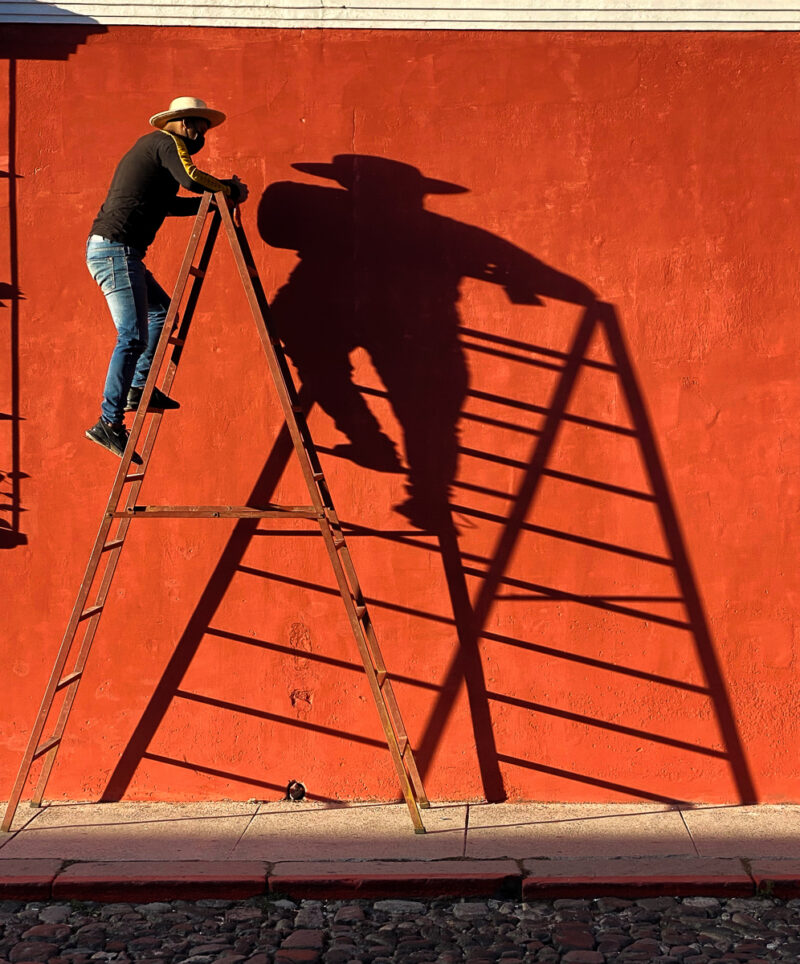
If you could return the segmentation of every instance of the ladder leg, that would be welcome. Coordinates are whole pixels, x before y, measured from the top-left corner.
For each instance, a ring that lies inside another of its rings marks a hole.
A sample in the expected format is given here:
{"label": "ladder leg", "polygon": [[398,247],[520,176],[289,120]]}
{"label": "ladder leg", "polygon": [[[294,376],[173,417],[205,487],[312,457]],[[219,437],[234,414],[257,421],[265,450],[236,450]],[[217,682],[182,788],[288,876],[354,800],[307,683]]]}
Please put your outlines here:
{"label": "ladder leg", "polygon": [[[54,730],[53,737],[58,740],[45,756],[36,786],[31,799],[31,806],[40,806],[51,773],[56,759],[57,753],[77,692],[79,680],[83,673],[100,620],[101,611],[90,618],[78,650],[72,674],[79,674],[66,691]],[[115,538],[119,544],[108,560],[96,597],[95,605],[102,609],[105,605],[130,522],[128,519],[122,519]],[[141,481],[135,484],[136,491],[141,485]],[[135,498],[135,493],[132,493],[131,497]]]}
{"label": "ladder leg", "polygon": [[236,227],[221,195],[218,202],[224,225],[264,349],[286,421],[314,507],[317,511],[321,531],[357,645],[416,834],[425,832],[418,806],[429,806],[409,741],[360,589],[356,575],[305,418],[298,402],[296,389],[280,343],[268,329],[269,309],[252,255],[242,229]]}
{"label": "ladder leg", "polygon": [[[418,809],[416,789],[412,782],[407,766],[408,759],[413,761],[413,752],[398,709],[376,640],[373,648],[364,627],[365,622],[371,627],[371,621],[365,605],[356,606],[340,555],[347,546],[335,538],[326,518],[319,521],[321,530],[346,610],[384,731],[416,832],[425,832]],[[384,690],[392,694],[391,703],[384,694]],[[414,763],[413,769],[419,781],[418,769]],[[424,807],[428,802],[423,792]]]}
{"label": "ladder leg", "polygon": [[9,832],[33,761],[33,756],[43,732],[46,721],[46,713],[43,717],[43,711],[45,707],[43,702],[36,720],[7,804],[0,830],[4,832]]}
{"label": "ladder leg", "polygon": [[[97,536],[77,598],[75,603],[32,730],[0,828],[4,831],[9,830],[34,759],[39,755],[40,741],[48,720],[64,669],[71,653],[79,624],[87,611],[86,605],[97,568],[111,525],[111,518],[104,518]],[[50,770],[63,732],[63,723],[46,743],[51,744],[47,752]],[[90,618],[91,622],[96,622],[100,612]]]}
{"label": "ladder leg", "polygon": [[358,578],[347,544],[335,513],[331,506],[331,513],[336,520],[337,536],[333,538],[333,545],[337,556],[331,556],[334,567],[340,562],[346,579],[344,584],[349,585],[349,592],[356,604],[356,614],[360,616],[360,631],[364,638],[367,655],[379,674],[379,684],[381,695],[385,702],[393,728],[400,738],[406,742],[406,750],[402,756],[420,807],[426,808],[430,806],[403,723],[391,682],[388,676],[373,624],[366,607]]}
{"label": "ladder leg", "polygon": [[[130,520],[123,519],[110,543],[108,537],[124,486],[129,485],[127,506],[133,505],[143,480],[160,421],[160,415],[154,415],[145,445],[143,463],[139,472],[130,473],[132,456],[143,426],[150,398],[170,341],[185,289],[192,274],[194,281],[181,326],[181,343],[175,347],[169,367],[169,381],[173,377],[203,279],[219,229],[219,212],[215,211],[202,253],[199,268],[193,268],[193,262],[201,240],[212,197],[207,192],[202,199],[176,283],[175,290],[139,407],[108,501],[105,513],[88,562],[84,577],[8,802],[0,829],[9,831],[35,759],[45,757],[31,803],[40,806],[55,761],[122,549]],[[44,743],[40,742],[51,714],[56,694],[62,689],[66,690],[52,735]],[[105,552],[110,552],[93,607],[86,606],[102,557]],[[66,677],[62,674],[73,650],[80,623],[88,620],[72,671]]]}

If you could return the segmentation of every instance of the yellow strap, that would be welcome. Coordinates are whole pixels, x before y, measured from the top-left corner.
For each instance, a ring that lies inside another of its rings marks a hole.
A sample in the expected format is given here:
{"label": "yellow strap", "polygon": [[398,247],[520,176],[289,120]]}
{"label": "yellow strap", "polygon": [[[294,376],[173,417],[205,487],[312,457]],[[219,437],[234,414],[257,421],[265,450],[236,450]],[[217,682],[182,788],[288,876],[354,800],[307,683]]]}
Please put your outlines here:
{"label": "yellow strap", "polygon": [[163,131],[171,136],[176,145],[178,155],[187,174],[191,179],[207,190],[214,192],[223,191],[226,196],[231,196],[231,189],[229,185],[225,185],[211,175],[204,172],[199,169],[194,165],[188,152],[183,142],[180,138],[168,131]]}

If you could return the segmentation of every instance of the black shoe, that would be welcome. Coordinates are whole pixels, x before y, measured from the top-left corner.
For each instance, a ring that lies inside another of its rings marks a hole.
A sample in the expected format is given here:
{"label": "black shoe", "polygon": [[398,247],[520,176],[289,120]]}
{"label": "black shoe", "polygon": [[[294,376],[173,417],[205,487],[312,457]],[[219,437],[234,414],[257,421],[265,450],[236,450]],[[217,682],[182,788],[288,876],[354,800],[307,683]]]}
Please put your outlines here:
{"label": "black shoe", "polygon": [[[122,459],[128,439],[128,433],[124,425],[114,425],[101,418],[94,426],[85,432],[86,437],[107,449]],[[142,458],[134,451],[131,462],[138,465],[142,464]]]}
{"label": "black shoe", "polygon": [[[150,399],[149,410],[172,410],[180,408],[180,404],[166,395],[157,388],[154,388]],[[143,391],[143,387],[132,387],[128,392],[125,409],[126,412],[138,410]]]}

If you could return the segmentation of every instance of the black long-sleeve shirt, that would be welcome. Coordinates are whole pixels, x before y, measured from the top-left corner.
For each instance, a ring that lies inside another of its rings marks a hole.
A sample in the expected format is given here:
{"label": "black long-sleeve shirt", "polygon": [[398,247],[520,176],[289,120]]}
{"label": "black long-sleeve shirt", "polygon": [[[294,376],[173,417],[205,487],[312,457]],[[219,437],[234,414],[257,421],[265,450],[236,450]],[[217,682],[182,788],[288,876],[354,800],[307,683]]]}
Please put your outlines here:
{"label": "black long-sleeve shirt", "polygon": [[106,198],[92,226],[90,233],[131,246],[144,253],[168,215],[188,216],[197,212],[199,199],[176,196],[180,186],[197,193],[209,190],[231,189],[230,182],[218,180],[196,169],[188,158],[183,138],[158,130],[142,136],[121,159],[116,169]]}

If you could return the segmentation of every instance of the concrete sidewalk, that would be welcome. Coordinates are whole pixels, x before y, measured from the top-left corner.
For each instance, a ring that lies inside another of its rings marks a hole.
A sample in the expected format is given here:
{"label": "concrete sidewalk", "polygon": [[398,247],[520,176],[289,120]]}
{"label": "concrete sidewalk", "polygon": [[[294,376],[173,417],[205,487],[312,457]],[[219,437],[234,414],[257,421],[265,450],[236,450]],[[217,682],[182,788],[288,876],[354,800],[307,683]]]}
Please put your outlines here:
{"label": "concrete sidewalk", "polygon": [[237,898],[267,893],[310,898],[499,895],[527,899],[572,896],[643,896],[656,894],[738,896],[768,893],[783,897],[800,896],[800,806],[697,806],[689,808],[658,804],[437,804],[422,812],[427,834],[415,835],[404,804],[331,804],[307,801],[264,803],[253,802],[54,804],[35,809],[21,805],[11,832],[0,837],[0,898],[30,899],[148,900],[207,897]]}

